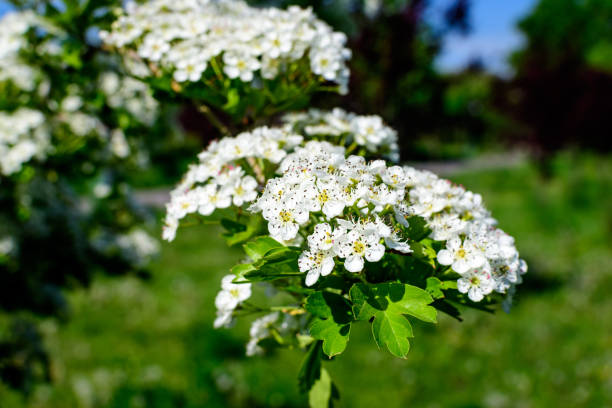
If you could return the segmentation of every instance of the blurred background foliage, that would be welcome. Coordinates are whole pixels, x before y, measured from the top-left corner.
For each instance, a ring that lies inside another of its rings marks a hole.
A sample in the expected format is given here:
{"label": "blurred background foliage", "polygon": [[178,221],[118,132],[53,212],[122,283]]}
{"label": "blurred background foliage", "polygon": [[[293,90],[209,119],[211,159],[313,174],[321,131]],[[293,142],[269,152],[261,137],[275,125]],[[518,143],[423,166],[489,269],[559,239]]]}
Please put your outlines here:
{"label": "blurred background foliage", "polygon": [[[353,54],[349,95],[315,97],[316,107],[340,106],[362,114],[379,114],[399,132],[404,159],[459,164],[432,168],[450,171],[447,177],[481,194],[502,227],[516,238],[517,246],[531,267],[512,313],[493,316],[467,313],[463,323],[444,318],[438,328],[418,327],[419,337],[407,361],[397,361],[371,347],[367,332],[357,330],[345,356],[326,365],[342,390],[341,406],[511,407],[554,406],[607,406],[612,404],[612,304],[608,293],[612,285],[612,146],[609,96],[612,92],[612,3],[607,0],[536,0],[530,13],[516,23],[525,40],[510,57],[511,73],[501,76],[488,70],[478,58],[456,73],[441,72],[434,64],[450,35],[471,35],[471,0],[449,0],[442,9],[429,0],[388,0],[256,1],[252,4],[282,6],[293,4],[312,7],[319,16],[347,34]],[[184,230],[173,245],[163,245],[160,258],[151,269],[150,279],[96,277],[90,288],[71,291],[55,318],[43,318],[28,311],[0,311],[0,401],[0,407],[299,407],[307,405],[294,382],[300,356],[288,351],[264,358],[244,358],[247,325],[231,332],[212,330],[213,300],[221,278],[239,255],[227,249],[214,228],[202,227]],[[184,107],[170,113],[177,116],[187,139],[163,140],[151,151],[151,168],[125,175],[127,183],[144,188],[166,186],[176,182],[197,151],[218,134],[194,108]],[[65,20],[66,25],[79,34],[84,32],[77,21]],[[525,151],[527,159],[515,161],[508,152]],[[18,6],[28,8],[45,2],[15,1]],[[472,159],[480,165],[461,167],[460,161]],[[45,254],[47,238],[35,244]],[[65,261],[68,268],[82,260],[70,258]],[[495,152],[493,164],[481,160]],[[32,330],[31,321],[37,322],[41,331]]]}

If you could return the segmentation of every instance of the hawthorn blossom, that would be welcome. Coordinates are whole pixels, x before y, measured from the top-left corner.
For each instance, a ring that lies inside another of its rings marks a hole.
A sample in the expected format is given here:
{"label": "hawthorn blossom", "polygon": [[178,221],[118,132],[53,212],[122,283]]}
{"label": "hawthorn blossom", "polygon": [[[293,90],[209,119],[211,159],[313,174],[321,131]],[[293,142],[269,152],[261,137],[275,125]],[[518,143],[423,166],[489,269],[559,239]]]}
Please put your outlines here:
{"label": "hawthorn blossom", "polygon": [[442,265],[450,265],[454,271],[460,274],[466,273],[471,268],[477,268],[483,265],[486,260],[479,249],[469,240],[462,241],[460,237],[454,237],[446,242],[446,248],[439,251],[437,255],[438,262]]}
{"label": "hawthorn blossom", "polygon": [[305,223],[308,220],[309,212],[304,204],[297,201],[296,197],[289,197],[279,202],[277,206],[267,208],[263,208],[263,216],[268,222],[268,227],[271,237],[285,241],[293,239],[297,235],[300,225]]}
{"label": "hawthorn blossom", "polygon": [[123,9],[109,31],[102,31],[99,36],[103,42],[118,49],[128,61],[134,62],[133,54],[153,65],[142,64],[138,72],[144,76],[155,76],[160,70],[154,66],[164,67],[177,82],[199,81],[210,65],[214,76],[223,73],[229,78],[249,83],[262,78],[271,80],[284,73],[293,64],[300,64],[306,59],[301,68],[323,79],[338,84],[340,92],[347,92],[349,73],[346,63],[351,56],[350,50],[345,47],[347,39],[345,34],[333,31],[331,27],[316,17],[311,10],[292,6],[285,10],[273,8],[254,8],[239,0],[223,1],[199,1],[175,3],[171,0],[154,0],[140,4],[132,3]]}
{"label": "hawthorn blossom", "polygon": [[373,229],[359,226],[353,229],[339,239],[339,241],[335,246],[335,250],[339,257],[345,258],[344,267],[350,272],[360,272],[364,266],[364,259],[370,262],[376,262],[380,260],[385,253],[385,249],[384,245],[380,244],[380,237]]}
{"label": "hawthorn blossom", "polygon": [[223,327],[228,327],[231,323],[231,317],[233,312],[239,304],[248,299],[251,295],[251,283],[237,284],[231,282],[237,277],[231,274],[223,277],[221,283],[221,290],[217,295],[215,299],[215,305],[217,309],[217,317],[214,323],[214,328]]}
{"label": "hawthorn blossom", "polygon": [[[191,167],[184,180],[173,193],[173,204],[169,206],[166,236],[173,237],[176,221],[187,211],[194,211],[191,201],[185,199],[201,189],[209,189],[214,193],[225,192],[228,201],[236,197],[237,180],[247,180],[251,191],[248,209],[253,215],[260,214],[266,222],[270,236],[284,245],[301,248],[298,258],[299,271],[305,273],[305,286],[313,286],[320,277],[339,272],[335,269],[336,259],[342,260],[346,271],[358,273],[367,268],[366,262],[380,262],[389,251],[395,256],[411,253],[419,245],[437,249],[435,261],[441,266],[449,266],[461,276],[457,284],[475,302],[492,292],[511,293],[521,281],[527,265],[519,258],[513,238],[495,226],[495,221],[484,206],[481,197],[432,173],[407,167],[389,166],[382,160],[367,161],[363,156],[346,156],[346,147],[334,145],[328,141],[310,140],[303,120],[311,114],[296,113],[282,129],[262,128],[214,143],[200,155],[201,164]],[[283,158],[276,162],[265,159],[262,150],[254,148],[268,142],[271,149],[281,151]],[[277,174],[256,187],[254,178],[259,166],[266,166],[267,174]],[[338,114],[332,114],[339,121],[334,125],[339,129],[346,125]],[[329,140],[339,136],[332,132]]]}
{"label": "hawthorn blossom", "polygon": [[484,297],[492,292],[495,287],[495,283],[488,268],[476,268],[470,270],[463,274],[461,278],[457,282],[457,289],[462,293],[467,293],[470,300],[477,302],[481,301]]}

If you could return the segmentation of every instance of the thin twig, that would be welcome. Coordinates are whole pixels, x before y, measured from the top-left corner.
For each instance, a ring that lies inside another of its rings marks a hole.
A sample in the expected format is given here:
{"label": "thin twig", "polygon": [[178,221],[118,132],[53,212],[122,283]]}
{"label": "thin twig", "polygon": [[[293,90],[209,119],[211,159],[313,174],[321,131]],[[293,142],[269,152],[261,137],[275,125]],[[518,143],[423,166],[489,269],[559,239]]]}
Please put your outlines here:
{"label": "thin twig", "polygon": [[230,131],[222,122],[212,111],[207,105],[203,104],[198,105],[198,110],[205,115],[213,126],[224,136],[228,136],[232,133]]}

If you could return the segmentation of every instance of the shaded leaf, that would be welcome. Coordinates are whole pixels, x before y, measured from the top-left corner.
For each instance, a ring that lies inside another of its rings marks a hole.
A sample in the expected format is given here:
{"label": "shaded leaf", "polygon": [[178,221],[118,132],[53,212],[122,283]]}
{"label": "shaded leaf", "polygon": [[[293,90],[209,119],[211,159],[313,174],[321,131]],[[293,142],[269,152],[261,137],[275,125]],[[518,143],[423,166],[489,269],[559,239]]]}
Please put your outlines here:
{"label": "shaded leaf", "polygon": [[260,232],[263,221],[259,216],[248,217],[245,224],[240,222],[225,218],[221,220],[221,225],[226,230],[223,234],[228,245],[231,246],[245,242]]}
{"label": "shaded leaf", "polygon": [[[420,241],[428,237],[432,230],[427,226],[427,222],[422,216],[414,215],[407,218],[408,226],[405,230],[405,234],[413,241]],[[412,242],[411,247],[412,249]]]}
{"label": "shaded leaf", "polygon": [[298,376],[298,385],[300,392],[304,393],[310,390],[314,384],[321,376],[321,359],[323,354],[322,345],[322,340],[312,342],[307,353],[303,360]]}
{"label": "shaded leaf", "polygon": [[314,316],[325,319],[328,318],[333,318],[334,321],[338,323],[343,324],[351,322],[353,318],[352,313],[351,306],[347,299],[335,293],[318,291],[310,295],[306,300],[305,309]]}
{"label": "shaded leaf", "polygon": [[320,377],[309,392],[309,408],[328,408],[333,406],[332,400],[338,398],[338,393],[336,388],[333,383],[329,374],[324,368],[322,368]]}
{"label": "shaded leaf", "polygon": [[327,356],[332,357],[343,352],[347,345],[349,339],[350,329],[350,324],[341,324],[337,323],[331,318],[326,319],[314,318],[310,326],[310,334],[316,339],[323,341],[323,350]]}
{"label": "shaded leaf", "polygon": [[445,300],[443,299],[436,299],[432,304],[436,309],[452,317],[459,321],[464,321],[461,317],[460,311],[454,306]]}

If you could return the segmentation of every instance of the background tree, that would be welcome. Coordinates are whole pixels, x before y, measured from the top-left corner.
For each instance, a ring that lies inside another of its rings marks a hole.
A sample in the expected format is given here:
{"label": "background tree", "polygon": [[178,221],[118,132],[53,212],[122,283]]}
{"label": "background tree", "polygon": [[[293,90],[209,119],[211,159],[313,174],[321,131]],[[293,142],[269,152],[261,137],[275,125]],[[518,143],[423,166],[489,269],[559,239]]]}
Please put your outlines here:
{"label": "background tree", "polygon": [[553,153],[566,146],[571,146],[608,152],[612,146],[608,99],[612,88],[612,3],[605,0],[540,0],[531,14],[519,22],[518,26],[526,39],[524,47],[513,55],[512,60],[516,73],[507,85],[501,101],[502,109],[506,109],[514,118],[526,126],[525,131],[514,135],[514,140],[528,141],[541,159],[546,159]]}

